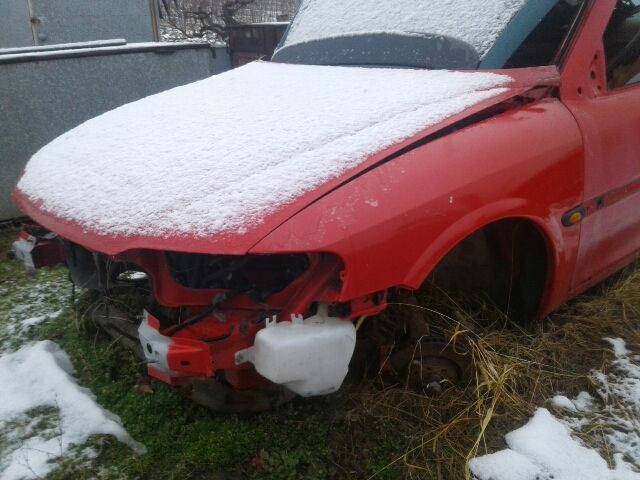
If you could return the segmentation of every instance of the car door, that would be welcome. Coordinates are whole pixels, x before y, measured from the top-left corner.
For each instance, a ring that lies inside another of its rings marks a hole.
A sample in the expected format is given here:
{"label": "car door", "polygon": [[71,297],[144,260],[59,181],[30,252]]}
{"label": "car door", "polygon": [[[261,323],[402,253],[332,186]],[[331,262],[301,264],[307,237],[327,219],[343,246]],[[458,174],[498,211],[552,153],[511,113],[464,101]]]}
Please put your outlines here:
{"label": "car door", "polygon": [[[582,290],[620,267],[640,249],[640,0],[598,0],[593,3],[580,36],[572,51],[575,57],[568,60],[566,75],[562,93],[563,99],[574,115],[582,131],[585,150],[584,203],[568,214],[567,219],[571,219],[571,213],[581,213],[572,220],[581,219],[581,238],[572,285],[573,290]],[[569,220],[566,228],[578,228]]]}

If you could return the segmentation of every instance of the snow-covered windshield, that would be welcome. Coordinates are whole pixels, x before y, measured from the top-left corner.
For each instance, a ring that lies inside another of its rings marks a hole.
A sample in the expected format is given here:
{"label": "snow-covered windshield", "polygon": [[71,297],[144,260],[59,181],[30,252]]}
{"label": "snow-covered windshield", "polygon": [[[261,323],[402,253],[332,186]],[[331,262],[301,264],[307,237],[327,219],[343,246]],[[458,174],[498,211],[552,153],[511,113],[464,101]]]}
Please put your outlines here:
{"label": "snow-covered windshield", "polygon": [[440,35],[461,41],[473,47],[481,59],[486,54],[514,16],[528,0],[317,0],[302,0],[298,13],[293,21],[282,48],[302,43],[326,39],[370,34],[417,35]]}
{"label": "snow-covered windshield", "polygon": [[317,65],[338,65],[460,70],[516,68],[534,67],[554,64],[559,60],[586,4],[586,0],[339,0],[303,0],[287,34],[273,57],[275,62]]}

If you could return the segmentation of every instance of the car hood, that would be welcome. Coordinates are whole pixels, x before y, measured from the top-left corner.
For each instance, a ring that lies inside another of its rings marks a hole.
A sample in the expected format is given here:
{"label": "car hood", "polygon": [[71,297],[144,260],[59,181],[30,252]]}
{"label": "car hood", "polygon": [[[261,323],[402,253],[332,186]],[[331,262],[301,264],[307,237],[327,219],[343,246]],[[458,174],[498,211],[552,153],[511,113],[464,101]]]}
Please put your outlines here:
{"label": "car hood", "polygon": [[242,254],[281,223],[337,185],[417,139],[492,104],[519,93],[553,73],[548,69],[499,72],[464,72],[292,65],[256,62],[245,67],[151,96],[101,115],[69,131],[40,150],[31,159],[14,193],[14,201],[32,218],[61,235],[93,249],[112,254],[134,248],[149,248],[181,251]]}

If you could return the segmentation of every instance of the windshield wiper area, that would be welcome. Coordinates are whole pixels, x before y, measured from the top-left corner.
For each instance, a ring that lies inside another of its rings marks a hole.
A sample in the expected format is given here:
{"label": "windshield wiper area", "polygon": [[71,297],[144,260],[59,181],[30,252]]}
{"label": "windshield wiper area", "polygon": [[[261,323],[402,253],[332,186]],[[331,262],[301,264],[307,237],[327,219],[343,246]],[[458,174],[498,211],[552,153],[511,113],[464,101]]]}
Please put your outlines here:
{"label": "windshield wiper area", "polygon": [[469,70],[476,69],[480,60],[477,51],[470,45],[458,39],[441,35],[376,33],[377,34],[358,34],[324,39],[289,45],[285,43],[273,56],[274,62],[314,65],[335,65],[398,67],[413,68]]}

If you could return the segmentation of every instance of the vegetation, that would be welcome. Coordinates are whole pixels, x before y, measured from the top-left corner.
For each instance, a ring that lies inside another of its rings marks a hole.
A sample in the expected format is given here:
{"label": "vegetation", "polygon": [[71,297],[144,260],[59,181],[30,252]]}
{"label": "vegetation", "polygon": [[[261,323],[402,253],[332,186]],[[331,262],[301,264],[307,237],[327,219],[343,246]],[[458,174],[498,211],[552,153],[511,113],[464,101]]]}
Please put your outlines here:
{"label": "vegetation", "polygon": [[[392,384],[378,374],[379,359],[375,354],[365,369],[370,373],[352,381],[337,395],[308,400],[298,399],[271,412],[252,416],[218,415],[181,398],[166,385],[150,380],[135,357],[98,330],[85,313],[92,298],[81,294],[73,307],[68,305],[60,315],[35,328],[29,337],[53,339],[69,353],[78,371],[79,382],[93,391],[101,405],[118,415],[131,435],[147,447],[148,453],[140,456],[111,437],[96,437],[90,442],[99,455],[89,462],[61,461],[52,477],[56,479],[76,478],[205,479],[316,479],[335,478],[390,479],[464,479],[467,458],[504,447],[503,434],[523,424],[536,407],[546,405],[555,392],[573,395],[592,388],[589,378],[591,368],[605,369],[610,355],[602,336],[621,336],[633,347],[640,345],[640,269],[630,268],[566,306],[530,333],[509,324],[500,313],[481,303],[472,312],[443,295],[399,300],[382,318],[366,320],[359,332],[364,335],[374,328],[402,325],[409,316],[419,316],[431,325],[432,332],[467,344],[478,370],[471,389],[448,388],[436,399],[414,389]],[[12,321],[16,305],[29,299],[37,285],[53,285],[51,293],[38,290],[37,296],[52,312],[68,299],[72,288],[58,289],[68,275],[63,268],[44,271],[35,278],[28,277],[16,260],[0,261],[0,327]],[[606,450],[599,442],[602,435],[586,435],[584,440]],[[0,248],[7,250],[11,236],[0,237]],[[11,340],[7,334],[0,340],[6,347]],[[0,430],[0,449],[4,432]]]}
{"label": "vegetation", "polygon": [[240,24],[281,21],[289,21],[295,12],[298,4],[298,0],[158,0],[160,18],[167,24],[178,31],[188,38],[213,38],[220,41],[227,41],[229,33],[229,27]]}

